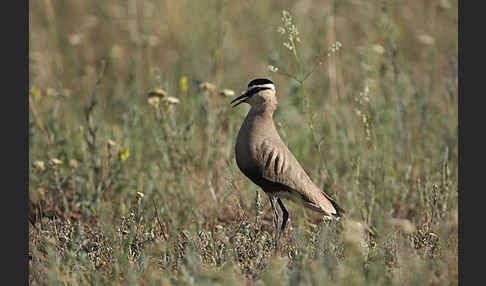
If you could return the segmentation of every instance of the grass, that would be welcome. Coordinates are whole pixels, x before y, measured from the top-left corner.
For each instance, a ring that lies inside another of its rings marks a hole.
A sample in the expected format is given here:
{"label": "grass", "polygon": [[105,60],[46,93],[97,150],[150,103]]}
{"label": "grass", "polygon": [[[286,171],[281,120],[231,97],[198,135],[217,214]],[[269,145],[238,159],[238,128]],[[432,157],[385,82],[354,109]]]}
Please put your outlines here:
{"label": "grass", "polygon": [[[208,1],[89,1],[82,2],[38,1],[30,2],[29,189],[29,280],[32,285],[80,284],[101,285],[209,285],[220,284],[243,285],[319,284],[348,285],[458,285],[458,41],[458,9],[456,1],[323,1],[318,4],[307,1],[250,2]],[[231,108],[230,97],[219,92],[226,88],[241,93],[251,79],[265,76],[276,82],[279,105],[274,117],[279,133],[316,184],[324,188],[347,212],[341,223],[322,221],[319,215],[289,202],[290,225],[281,239],[281,254],[274,255],[272,217],[267,197],[237,169],[234,156],[236,134],[248,107]],[[149,100],[147,93],[162,88],[167,95]]]}

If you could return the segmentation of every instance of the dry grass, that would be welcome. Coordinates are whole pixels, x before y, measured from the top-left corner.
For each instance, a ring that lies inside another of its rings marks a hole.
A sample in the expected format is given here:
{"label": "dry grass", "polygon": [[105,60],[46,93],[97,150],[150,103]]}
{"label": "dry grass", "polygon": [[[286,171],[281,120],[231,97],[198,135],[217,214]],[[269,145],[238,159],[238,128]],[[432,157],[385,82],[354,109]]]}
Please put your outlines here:
{"label": "dry grass", "polygon": [[[304,1],[127,1],[30,1],[29,194],[29,278],[31,285],[79,284],[88,285],[256,284],[411,285],[458,285],[458,138],[457,1]],[[322,222],[318,215],[289,203],[290,226],[281,241],[281,255],[274,255],[271,211],[266,197],[256,195],[260,190],[240,173],[234,161],[234,140],[247,108],[230,109],[228,89],[238,94],[254,77],[269,77],[276,82],[279,105],[275,117],[280,134],[315,182],[324,188],[348,211],[342,223]],[[287,34],[278,33],[283,10],[289,11],[300,41],[294,40],[289,51]],[[162,88],[167,95],[148,101],[148,92]],[[338,41],[343,45],[336,51],[326,52]]]}

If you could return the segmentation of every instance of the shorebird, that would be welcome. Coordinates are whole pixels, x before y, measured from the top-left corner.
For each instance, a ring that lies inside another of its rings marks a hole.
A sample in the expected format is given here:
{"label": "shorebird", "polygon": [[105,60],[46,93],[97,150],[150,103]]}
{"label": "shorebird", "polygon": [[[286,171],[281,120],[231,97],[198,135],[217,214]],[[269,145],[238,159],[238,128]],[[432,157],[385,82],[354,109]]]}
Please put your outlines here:
{"label": "shorebird", "polygon": [[[235,155],[237,164],[242,173],[258,186],[267,194],[270,201],[274,219],[276,250],[281,231],[284,232],[288,218],[288,213],[281,199],[289,199],[322,214],[326,217],[338,220],[344,212],[328,195],[315,185],[282,140],[279,135],[273,121],[273,114],[277,105],[275,85],[270,79],[259,78],[251,81],[243,94],[231,101],[233,108],[243,103],[248,103],[251,107],[243,122],[238,134],[235,146]],[[276,203],[280,206],[282,213],[282,224],[279,232],[279,218]]]}

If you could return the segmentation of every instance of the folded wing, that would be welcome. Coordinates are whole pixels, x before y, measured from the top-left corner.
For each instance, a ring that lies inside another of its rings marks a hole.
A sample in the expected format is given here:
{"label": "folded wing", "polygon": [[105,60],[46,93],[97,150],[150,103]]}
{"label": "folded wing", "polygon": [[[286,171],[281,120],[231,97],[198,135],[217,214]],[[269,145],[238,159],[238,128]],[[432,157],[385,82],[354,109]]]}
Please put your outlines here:
{"label": "folded wing", "polygon": [[341,216],[342,209],[326,194],[319,189],[311,180],[294,156],[281,140],[276,140],[264,139],[257,147],[256,153],[260,157],[256,160],[258,163],[262,178],[269,181],[283,185],[287,188],[288,194],[280,193],[278,194],[298,202],[299,201],[308,207],[316,211],[338,218]]}

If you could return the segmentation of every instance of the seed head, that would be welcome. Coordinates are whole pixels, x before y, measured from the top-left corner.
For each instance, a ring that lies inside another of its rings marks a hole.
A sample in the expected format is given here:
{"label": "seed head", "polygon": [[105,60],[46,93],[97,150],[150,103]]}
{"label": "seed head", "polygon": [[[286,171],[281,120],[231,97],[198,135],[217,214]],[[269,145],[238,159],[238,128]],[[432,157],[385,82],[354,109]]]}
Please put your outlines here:
{"label": "seed head", "polygon": [[283,45],[288,49],[291,51],[293,50],[293,48],[291,44],[292,43],[286,42],[284,42]]}
{"label": "seed head", "polygon": [[45,169],[45,163],[43,161],[37,160],[38,161],[34,161],[33,166],[38,169],[42,171],[46,170]]}
{"label": "seed head", "polygon": [[417,35],[417,39],[423,44],[425,45],[432,46],[435,44],[435,39],[431,36],[427,34],[424,33],[422,34]]}
{"label": "seed head", "polygon": [[231,97],[235,95],[235,92],[233,90],[229,89],[224,89],[220,91],[220,95],[228,97]]}
{"label": "seed head", "polygon": [[159,107],[160,102],[160,98],[155,96],[151,97],[150,96],[147,100],[147,103],[151,106],[157,108]]}
{"label": "seed head", "polygon": [[205,83],[200,84],[200,88],[201,88],[208,91],[212,92],[216,90],[216,85],[213,84],[208,82],[203,82]]}
{"label": "seed head", "polygon": [[62,163],[62,161],[56,158],[54,158],[50,160],[50,163],[54,165],[61,165]]}
{"label": "seed head", "polygon": [[77,169],[79,165],[77,160],[73,159],[72,158],[69,162],[69,166],[73,169]]}
{"label": "seed head", "polygon": [[178,98],[170,96],[167,96],[163,98],[160,100],[168,105],[175,104],[179,104],[180,102],[180,100]]}
{"label": "seed head", "polygon": [[336,41],[335,43],[331,45],[328,49],[328,53],[327,55],[329,56],[334,53],[338,52],[342,45],[339,41]]}
{"label": "seed head", "polygon": [[381,55],[384,54],[385,50],[384,47],[378,44],[376,44],[371,47],[374,52],[376,52],[376,53]]}
{"label": "seed head", "polygon": [[156,88],[152,90],[147,94],[149,98],[154,97],[162,98],[167,96],[167,92],[160,88]]}
{"label": "seed head", "polygon": [[286,41],[284,41],[283,45],[292,52],[295,46],[295,43],[300,42],[299,33],[299,32],[296,26],[292,23],[292,19],[291,15],[288,11],[284,10],[283,12],[282,10],[282,15],[281,19],[283,26],[279,26],[277,30],[281,35],[283,35],[287,34],[287,37]]}
{"label": "seed head", "polygon": [[46,90],[46,95],[49,96],[56,96],[58,94],[56,90],[54,88],[48,87]]}
{"label": "seed head", "polygon": [[267,69],[271,72],[277,72],[278,70],[278,68],[272,65],[268,65]]}

